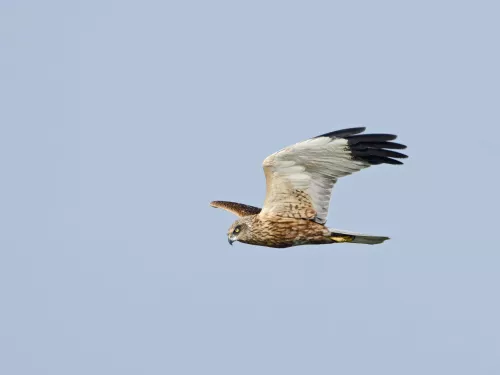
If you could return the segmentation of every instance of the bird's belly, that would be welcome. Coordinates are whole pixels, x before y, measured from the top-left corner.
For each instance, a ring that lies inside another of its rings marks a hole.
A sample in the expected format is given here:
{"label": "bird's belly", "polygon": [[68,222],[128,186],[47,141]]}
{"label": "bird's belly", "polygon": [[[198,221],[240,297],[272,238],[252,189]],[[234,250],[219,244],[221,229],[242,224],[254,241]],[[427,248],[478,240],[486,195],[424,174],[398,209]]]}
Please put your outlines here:
{"label": "bird's belly", "polygon": [[313,244],[322,243],[326,240],[325,236],[330,232],[322,225],[308,220],[288,218],[279,218],[274,220],[270,219],[263,222],[261,227],[252,234],[254,234],[252,244],[257,245],[279,248],[283,248],[308,244]]}

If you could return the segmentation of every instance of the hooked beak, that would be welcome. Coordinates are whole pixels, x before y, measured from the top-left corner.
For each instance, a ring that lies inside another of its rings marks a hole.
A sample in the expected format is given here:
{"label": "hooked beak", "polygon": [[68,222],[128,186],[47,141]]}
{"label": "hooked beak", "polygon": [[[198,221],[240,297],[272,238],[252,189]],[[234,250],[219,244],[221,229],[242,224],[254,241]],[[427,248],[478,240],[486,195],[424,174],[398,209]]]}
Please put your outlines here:
{"label": "hooked beak", "polygon": [[232,240],[228,237],[228,241],[231,246],[232,246],[232,245],[234,241]]}

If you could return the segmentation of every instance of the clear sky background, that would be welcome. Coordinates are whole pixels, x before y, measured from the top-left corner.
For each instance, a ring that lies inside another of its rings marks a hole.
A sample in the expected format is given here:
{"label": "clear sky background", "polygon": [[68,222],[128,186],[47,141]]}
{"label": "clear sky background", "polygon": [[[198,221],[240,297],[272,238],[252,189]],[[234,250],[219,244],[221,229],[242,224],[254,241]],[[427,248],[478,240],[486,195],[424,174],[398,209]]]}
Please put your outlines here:
{"label": "clear sky background", "polygon": [[[8,375],[169,374],[340,374],[345,375],[500,374],[500,250],[499,239],[500,55],[498,43],[500,6],[494,1],[59,1],[1,1],[0,6],[1,59],[0,63],[0,373]],[[284,251],[227,243],[226,232],[235,217],[209,207],[210,200],[233,200],[261,206],[265,192],[262,159],[286,145],[329,131],[361,124],[370,131],[396,133],[408,147],[409,158],[404,167],[378,166],[341,180],[334,190],[328,225],[343,229],[390,236],[392,240],[380,246],[341,245],[296,247]]]}

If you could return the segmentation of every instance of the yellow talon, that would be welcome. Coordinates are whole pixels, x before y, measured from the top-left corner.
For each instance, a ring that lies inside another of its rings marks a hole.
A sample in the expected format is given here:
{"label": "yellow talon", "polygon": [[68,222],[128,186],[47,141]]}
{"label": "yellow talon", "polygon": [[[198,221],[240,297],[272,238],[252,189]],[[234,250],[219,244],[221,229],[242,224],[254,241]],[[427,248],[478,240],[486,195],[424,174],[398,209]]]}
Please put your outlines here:
{"label": "yellow talon", "polygon": [[354,240],[354,236],[350,236],[346,235],[347,236],[334,236],[330,237],[331,239],[332,240],[338,243],[348,242],[352,242]]}

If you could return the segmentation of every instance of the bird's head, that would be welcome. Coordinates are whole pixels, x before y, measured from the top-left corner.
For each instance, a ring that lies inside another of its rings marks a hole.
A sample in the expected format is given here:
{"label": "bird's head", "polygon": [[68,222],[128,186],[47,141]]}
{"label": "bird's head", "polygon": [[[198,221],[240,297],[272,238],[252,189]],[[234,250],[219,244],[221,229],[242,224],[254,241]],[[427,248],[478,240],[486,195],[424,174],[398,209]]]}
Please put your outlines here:
{"label": "bird's head", "polygon": [[251,216],[242,217],[235,221],[231,226],[228,231],[228,241],[231,246],[234,241],[246,242],[250,238],[251,234]]}

